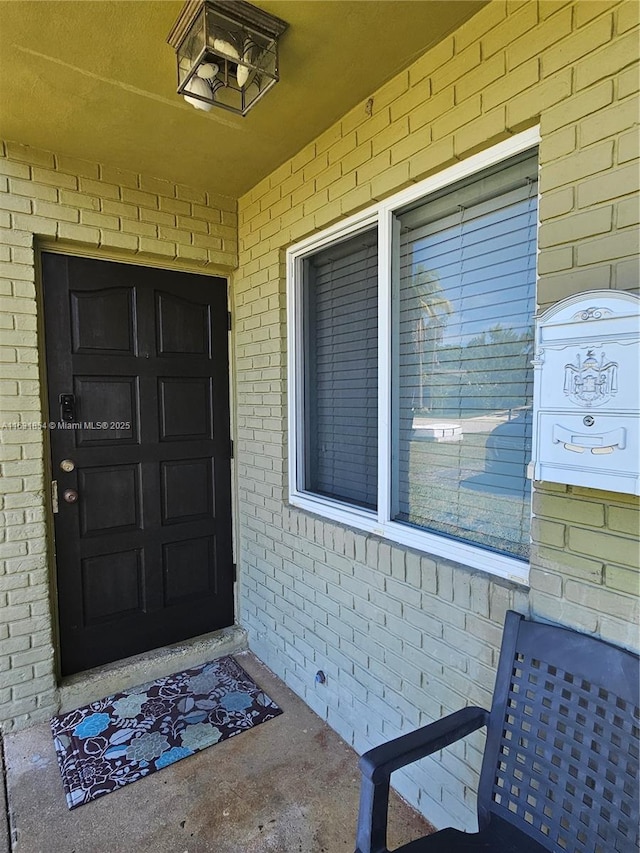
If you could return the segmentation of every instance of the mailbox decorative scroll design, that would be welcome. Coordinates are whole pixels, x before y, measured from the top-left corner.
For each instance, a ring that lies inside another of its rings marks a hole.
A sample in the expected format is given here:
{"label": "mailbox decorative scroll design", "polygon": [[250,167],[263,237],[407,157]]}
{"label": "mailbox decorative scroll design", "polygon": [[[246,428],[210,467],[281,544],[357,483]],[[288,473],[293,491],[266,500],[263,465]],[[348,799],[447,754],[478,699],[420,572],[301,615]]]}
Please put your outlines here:
{"label": "mailbox decorative scroll design", "polygon": [[607,308],[593,306],[586,309],[579,311],[573,315],[572,320],[597,320],[613,316],[613,312]]}
{"label": "mailbox decorative scroll design", "polygon": [[618,390],[617,383],[618,363],[614,361],[605,362],[606,355],[602,352],[599,363],[593,350],[589,349],[583,361],[578,351],[574,363],[565,364],[564,379],[564,394],[577,405],[587,407],[595,407],[605,404]]}

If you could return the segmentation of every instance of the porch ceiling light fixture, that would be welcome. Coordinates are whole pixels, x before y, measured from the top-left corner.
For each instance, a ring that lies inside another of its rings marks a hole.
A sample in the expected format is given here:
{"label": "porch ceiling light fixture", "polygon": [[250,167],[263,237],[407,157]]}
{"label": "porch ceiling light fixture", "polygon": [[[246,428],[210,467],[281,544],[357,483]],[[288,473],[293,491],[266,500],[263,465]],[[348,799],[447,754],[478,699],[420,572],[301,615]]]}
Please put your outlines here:
{"label": "porch ceiling light fixture", "polygon": [[279,79],[278,66],[278,40],[287,27],[285,22],[242,0],[187,0],[167,39],[177,54],[178,76],[178,93],[196,108],[207,111],[215,106],[244,116]]}

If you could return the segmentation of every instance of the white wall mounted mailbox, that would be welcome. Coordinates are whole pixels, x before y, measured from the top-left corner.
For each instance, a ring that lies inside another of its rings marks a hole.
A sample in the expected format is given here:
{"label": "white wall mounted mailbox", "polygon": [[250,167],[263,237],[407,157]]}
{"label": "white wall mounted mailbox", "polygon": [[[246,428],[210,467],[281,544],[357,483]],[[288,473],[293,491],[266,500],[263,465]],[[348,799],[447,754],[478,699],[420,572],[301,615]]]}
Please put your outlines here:
{"label": "white wall mounted mailbox", "polygon": [[534,380],[533,479],[640,495],[640,297],[624,292],[597,290],[573,296],[558,303],[537,318]]}

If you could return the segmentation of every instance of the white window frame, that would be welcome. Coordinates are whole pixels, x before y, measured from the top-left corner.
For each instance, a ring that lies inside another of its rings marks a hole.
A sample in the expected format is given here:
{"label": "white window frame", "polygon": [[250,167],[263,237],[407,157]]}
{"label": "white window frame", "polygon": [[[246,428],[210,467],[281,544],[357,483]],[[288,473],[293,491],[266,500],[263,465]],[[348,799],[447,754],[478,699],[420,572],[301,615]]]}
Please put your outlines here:
{"label": "white window frame", "polygon": [[[290,247],[286,259],[287,281],[288,355],[289,500],[291,505],[434,556],[441,557],[520,583],[529,584],[529,562],[403,524],[391,519],[392,447],[392,361],[391,357],[392,277],[392,234],[395,212],[413,202],[428,198],[430,194],[539,145],[540,139],[539,126],[511,137],[484,151],[470,157]],[[378,510],[368,510],[306,491],[300,487],[304,473],[304,406],[303,265],[305,258],[328,246],[375,226],[378,230],[378,389]]]}

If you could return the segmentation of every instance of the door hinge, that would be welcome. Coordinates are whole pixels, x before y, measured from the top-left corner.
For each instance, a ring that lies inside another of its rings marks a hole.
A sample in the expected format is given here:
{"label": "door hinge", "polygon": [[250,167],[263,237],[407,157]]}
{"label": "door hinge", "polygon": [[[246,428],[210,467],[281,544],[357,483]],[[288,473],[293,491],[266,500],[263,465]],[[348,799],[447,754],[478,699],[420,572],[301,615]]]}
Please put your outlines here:
{"label": "door hinge", "polygon": [[58,487],[57,480],[52,480],[51,485],[51,492],[52,510],[53,514],[57,514],[59,512],[58,493]]}
{"label": "door hinge", "polygon": [[227,312],[228,316],[228,330],[231,331],[232,327],[232,315],[230,311]]}
{"label": "door hinge", "polygon": [[234,441],[232,440],[230,440],[230,458],[232,459],[236,458],[234,456]]}
{"label": "door hinge", "polygon": [[232,573],[233,583],[237,582],[237,566],[234,562],[232,565]]}

